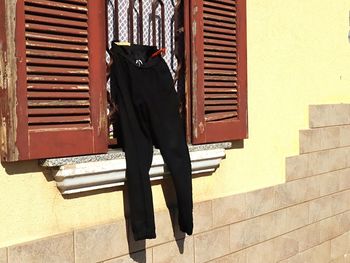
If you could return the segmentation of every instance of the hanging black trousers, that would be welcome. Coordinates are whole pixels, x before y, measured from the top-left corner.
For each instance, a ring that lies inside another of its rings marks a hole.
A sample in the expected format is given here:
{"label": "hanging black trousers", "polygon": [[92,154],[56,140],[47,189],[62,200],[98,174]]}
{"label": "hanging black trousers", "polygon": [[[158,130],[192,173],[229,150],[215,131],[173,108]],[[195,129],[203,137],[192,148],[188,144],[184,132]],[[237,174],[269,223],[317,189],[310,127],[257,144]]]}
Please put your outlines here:
{"label": "hanging black trousers", "polygon": [[158,49],[154,47],[137,45],[125,46],[119,46],[113,43],[111,51],[114,62],[111,71],[111,89],[112,99],[117,103],[119,111],[119,122],[118,137],[124,149],[126,158],[126,173],[130,211],[131,226],[135,240],[148,239],[156,237],[151,187],[149,173],[153,155],[153,145],[159,149],[173,179],[176,192],[179,215],[178,219],[181,231],[192,234],[193,226],[192,209],[193,211],[191,164],[182,121],[178,110],[179,106],[177,94],[173,86],[173,80],[167,64],[160,55],[151,57]]}

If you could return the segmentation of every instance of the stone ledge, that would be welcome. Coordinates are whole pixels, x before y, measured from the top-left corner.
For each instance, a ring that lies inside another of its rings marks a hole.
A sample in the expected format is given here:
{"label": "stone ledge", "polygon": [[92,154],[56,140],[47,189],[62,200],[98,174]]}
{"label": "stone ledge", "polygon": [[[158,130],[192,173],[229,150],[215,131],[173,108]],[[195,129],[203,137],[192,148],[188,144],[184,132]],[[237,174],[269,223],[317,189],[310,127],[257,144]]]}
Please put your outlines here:
{"label": "stone ledge", "polygon": [[[126,179],[125,177],[126,163],[123,152],[119,151],[112,152],[104,155],[84,156],[68,158],[52,159],[44,161],[41,166],[51,167],[54,179],[58,187],[62,194],[71,194],[109,188],[119,186],[124,184]],[[229,143],[213,144],[190,147],[190,153],[192,169],[192,174],[207,173],[213,173],[219,165],[221,160],[225,157],[225,149],[231,146],[230,142]],[[149,175],[151,180],[158,180],[169,174],[167,168],[158,150],[154,155]]]}
{"label": "stone ledge", "polygon": [[[44,167],[57,167],[66,165],[70,164],[74,164],[94,162],[110,160],[123,159],[125,158],[124,152],[120,149],[114,149],[105,154],[92,155],[88,155],[72,157],[54,158],[48,159],[44,159],[40,160],[40,165]],[[227,149],[232,147],[232,142],[224,142],[222,143],[207,144],[199,145],[189,145],[189,151],[191,152],[207,150],[218,149]],[[160,151],[154,148],[154,155],[160,155]]]}

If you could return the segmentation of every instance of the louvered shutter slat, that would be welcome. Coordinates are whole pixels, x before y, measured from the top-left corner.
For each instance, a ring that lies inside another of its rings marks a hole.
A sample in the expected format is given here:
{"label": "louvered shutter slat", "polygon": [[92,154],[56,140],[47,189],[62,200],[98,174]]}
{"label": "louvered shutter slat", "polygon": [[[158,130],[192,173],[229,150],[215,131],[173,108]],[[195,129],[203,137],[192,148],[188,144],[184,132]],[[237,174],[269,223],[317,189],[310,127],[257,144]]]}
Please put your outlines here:
{"label": "louvered shutter slat", "polygon": [[193,47],[194,59],[193,64],[194,80],[193,84],[197,87],[194,89],[193,110],[194,117],[193,122],[193,139],[194,143],[212,142],[239,139],[246,137],[246,65],[240,59],[245,60],[245,31],[241,31],[243,26],[245,29],[245,1],[239,0],[205,0],[203,1],[195,0],[192,7],[193,13],[193,19],[195,27],[192,33],[193,37]]}
{"label": "louvered shutter slat", "polygon": [[61,42],[66,43],[77,44],[75,43],[83,44],[87,44],[87,41],[85,37],[80,37],[67,35],[63,35],[59,36],[55,34],[55,35],[50,34],[46,33],[34,32],[27,31],[26,36],[27,39],[42,40],[47,40]]}
{"label": "louvered shutter slat", "polygon": [[88,84],[89,80],[88,77],[65,76],[63,75],[40,75],[28,74],[27,81],[31,83],[46,83],[48,82],[53,83],[51,82],[60,83],[77,83]]}
{"label": "louvered shutter slat", "polygon": [[[231,40],[228,43],[228,45],[234,45],[234,42],[231,42],[236,39],[235,35],[234,37],[235,31],[230,32],[229,35],[225,35],[228,33],[224,32],[218,31],[215,33],[210,33],[206,32],[204,33],[204,37],[209,38],[215,38],[225,40]],[[224,33],[222,34],[217,34],[219,33]]]}
{"label": "louvered shutter slat", "polygon": [[41,91],[28,91],[28,98],[40,98],[38,99],[45,98],[52,98],[57,99],[55,98],[66,99],[76,99],[89,98],[89,93],[87,92],[59,92]]}
{"label": "louvered shutter slat", "polygon": [[[220,77],[224,75],[237,75],[237,73],[238,72],[234,71],[234,67],[233,69],[229,68],[225,69],[226,68],[222,69],[215,69],[207,68],[204,70],[204,74],[211,75],[215,75],[219,77]],[[220,66],[216,67],[219,68],[219,67]]]}
{"label": "louvered shutter slat", "polygon": [[[38,100],[32,99],[28,101],[28,106],[31,107],[80,107],[84,106],[88,107],[89,105],[89,101],[87,100],[67,100],[61,99],[57,100]],[[51,129],[54,129],[56,127],[51,127]]]}
{"label": "louvered shutter slat", "polygon": [[237,0],[208,0],[204,2],[209,3],[207,2],[211,3],[222,3],[222,4],[230,6],[236,8]]}
{"label": "louvered shutter slat", "polygon": [[71,114],[69,115],[81,114],[88,115],[90,112],[89,108],[44,108],[46,109],[38,108],[32,108],[28,110],[29,115],[33,116],[40,115],[62,115]]}
{"label": "louvered shutter slat", "polygon": [[28,91],[33,90],[45,90],[52,91],[56,92],[60,90],[70,91],[79,90],[84,90],[89,91],[89,86],[85,85],[69,84],[55,84],[51,83],[47,84],[37,83],[29,83],[27,87]]}
{"label": "louvered shutter slat", "polygon": [[233,104],[237,104],[237,100],[231,99],[224,99],[221,97],[217,97],[217,100],[213,99],[213,97],[209,96],[207,96],[206,99],[207,99],[205,103],[205,105],[228,105],[228,107]]}
{"label": "louvered shutter slat", "polygon": [[207,51],[218,51],[233,52],[237,52],[237,49],[234,47],[223,46],[217,45],[204,44],[204,50]]}
{"label": "louvered shutter slat", "polygon": [[46,17],[41,15],[31,14],[27,14],[25,20],[26,18],[26,22],[38,22],[49,25],[56,25],[67,26],[77,28],[87,28],[88,26],[87,22],[74,20],[70,20],[54,17]]}
{"label": "louvered shutter slat", "polygon": [[52,67],[46,66],[28,66],[27,69],[27,73],[32,74],[30,73],[45,74],[53,74],[72,75],[82,75],[87,76],[88,74],[88,69],[84,68],[74,68],[62,67],[58,67],[50,66]]}
{"label": "louvered shutter slat", "polygon": [[215,27],[223,28],[231,30],[234,30],[236,27],[236,25],[229,22],[227,22],[219,20],[207,20],[206,23],[206,27],[212,26]]}
{"label": "louvered shutter slat", "polygon": [[205,93],[205,98],[208,99],[219,99],[217,98],[224,99],[233,98],[237,98],[237,94],[226,93],[216,94],[207,93],[206,95]]}
{"label": "louvered shutter slat", "polygon": [[[32,6],[32,0],[31,2],[30,0],[25,2],[25,12],[28,14],[38,14],[46,16],[51,16],[61,18],[66,18],[74,20],[87,21],[88,19],[87,12],[84,13],[72,12],[58,9]],[[45,2],[47,1],[43,1],[41,2]]]}
{"label": "louvered shutter slat", "polygon": [[204,54],[205,58],[206,61],[210,61],[218,59],[218,57],[220,57],[225,60],[226,59],[230,59],[226,61],[228,62],[226,63],[237,63],[229,58],[236,58],[236,53],[234,48],[233,52],[217,51],[208,50],[204,50]]}
{"label": "louvered shutter slat", "polygon": [[214,10],[217,8],[219,8],[223,10],[236,11],[236,9],[234,3],[232,4],[226,4],[218,3],[218,1],[206,1],[204,4],[204,6],[210,7],[214,8]]}
{"label": "louvered shutter slat", "polygon": [[89,57],[87,53],[70,52],[54,50],[55,51],[49,50],[40,50],[28,48],[31,46],[29,45],[28,44],[27,55],[28,59],[32,58],[33,57],[40,57],[52,59],[52,58],[56,59],[57,58],[64,59],[68,59],[72,61],[83,60],[87,61]]}
{"label": "louvered shutter slat", "polygon": [[54,34],[63,34],[76,35],[86,37],[87,35],[87,31],[82,29],[70,28],[64,28],[60,26],[53,26],[47,25],[43,26],[42,24],[35,24],[32,22],[26,24],[26,28],[28,31],[45,32],[51,33]]}
{"label": "louvered shutter slat", "polygon": [[39,6],[48,7],[66,10],[73,11],[81,12],[86,14],[88,10],[86,4],[86,2],[81,2],[82,5],[78,5],[70,4],[66,2],[62,1],[51,1],[33,0],[25,0],[25,3],[29,5],[34,5]]}
{"label": "louvered shutter slat", "polygon": [[27,47],[32,48],[40,48],[51,50],[58,50],[71,51],[75,51],[87,53],[88,51],[86,45],[75,45],[60,43],[55,43],[43,41],[39,41],[31,40],[29,41],[27,41]]}

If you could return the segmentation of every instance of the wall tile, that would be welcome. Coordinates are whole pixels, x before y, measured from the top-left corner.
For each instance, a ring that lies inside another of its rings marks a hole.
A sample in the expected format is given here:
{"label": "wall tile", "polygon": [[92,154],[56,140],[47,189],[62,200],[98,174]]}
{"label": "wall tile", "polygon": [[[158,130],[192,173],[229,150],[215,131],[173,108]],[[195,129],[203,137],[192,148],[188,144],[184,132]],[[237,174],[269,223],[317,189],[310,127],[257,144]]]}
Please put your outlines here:
{"label": "wall tile", "polygon": [[302,180],[295,180],[297,181],[286,182],[288,183],[277,185],[275,188],[275,209],[279,209],[288,206],[300,203],[300,199],[301,200],[305,198],[307,189],[306,190],[306,185],[302,183]]}
{"label": "wall tile", "polygon": [[7,248],[0,248],[0,263],[7,263]]}
{"label": "wall tile", "polygon": [[334,260],[345,255],[346,254],[350,253],[350,232],[348,232],[344,234],[331,240],[331,259]]}
{"label": "wall tile", "polygon": [[309,223],[311,223],[322,220],[323,219],[329,217],[333,215],[332,210],[332,205],[333,207],[332,200],[333,202],[332,196],[326,196],[324,197],[313,200],[312,199],[309,203]]}
{"label": "wall tile", "polygon": [[[309,165],[310,171],[312,175],[315,175],[327,172],[329,172],[332,165],[330,157],[330,151],[332,150],[325,150],[323,151],[315,152],[309,154]],[[345,164],[345,158],[343,158],[343,162],[341,164],[343,168]]]}
{"label": "wall tile", "polygon": [[330,261],[330,242],[328,241],[310,249],[305,251],[285,260],[279,262],[282,263],[329,263]]}
{"label": "wall tile", "polygon": [[342,191],[340,190],[350,189],[350,169],[348,168],[346,169],[340,170],[338,171],[339,181],[339,190]]}
{"label": "wall tile", "polygon": [[193,233],[198,233],[206,231],[211,229],[213,225],[212,206],[212,202],[210,201],[204,201],[206,202],[195,203],[194,205],[194,209],[193,213],[194,215],[194,228]]}
{"label": "wall tile", "polygon": [[91,228],[75,231],[75,246],[76,262],[79,263],[97,262],[117,257],[128,253],[127,232],[126,225],[124,220],[120,220],[115,223],[103,225]]}
{"label": "wall tile", "polygon": [[312,174],[315,175],[319,174],[333,171],[341,169],[347,167],[347,158],[343,151],[345,151],[349,150],[346,148],[338,148],[336,149],[326,150],[318,152],[312,153],[310,155],[310,161],[309,166]]}
{"label": "wall tile", "polygon": [[239,194],[231,196],[220,198],[212,200],[213,218],[213,226],[220,226],[229,224],[245,219],[247,214],[247,210],[245,194]]}
{"label": "wall tile", "polygon": [[116,258],[109,260],[103,262],[105,263],[137,263],[151,263],[153,259],[152,256],[152,249],[148,249],[146,250],[145,250],[134,253],[124,256]]}
{"label": "wall tile", "polygon": [[328,126],[341,125],[345,125],[350,124],[350,104],[332,104],[328,105],[309,105],[309,122],[310,128],[324,127]]}
{"label": "wall tile", "polygon": [[336,216],[337,222],[338,220],[339,230],[340,234],[346,233],[346,232],[350,231],[350,211],[346,211],[348,212],[345,212]]}
{"label": "wall tile", "polygon": [[157,245],[177,239],[183,239],[187,235],[179,230],[178,219],[178,215],[177,210],[163,210],[158,212],[155,215],[156,231],[156,235],[157,235],[156,239],[151,239],[146,241],[146,247],[149,247]]}
{"label": "wall tile", "polygon": [[278,185],[275,186],[275,208],[276,210],[284,207],[293,205],[297,204],[319,197],[320,189],[320,184],[316,177],[313,176],[311,177],[297,180]]}
{"label": "wall tile", "polygon": [[261,221],[260,217],[240,222],[230,225],[230,252],[234,252],[243,248],[259,243],[261,239],[260,236],[262,231],[261,230],[261,225],[262,221]]}
{"label": "wall tile", "polygon": [[[244,221],[240,222],[230,225],[230,251],[233,252],[237,251],[245,247],[246,247],[245,234],[248,228],[247,227],[247,221]],[[256,238],[257,242],[260,239],[258,234],[258,236]]]}
{"label": "wall tile", "polygon": [[287,226],[286,227],[287,231],[290,231],[299,228],[308,224],[309,220],[309,203],[307,202],[305,203],[299,204],[295,206],[289,207],[286,210],[286,216],[287,220],[286,222]]}
{"label": "wall tile", "polygon": [[246,249],[247,259],[246,263],[254,263],[261,262],[262,258],[264,263],[274,263],[275,253],[274,244],[273,240],[269,240],[269,241],[264,242]]}
{"label": "wall tile", "polygon": [[256,216],[273,211],[274,210],[274,206],[275,200],[274,202],[275,194],[275,188],[273,187],[270,187],[266,188],[253,191],[246,193],[246,198],[247,216],[248,218]]}
{"label": "wall tile", "polygon": [[350,197],[350,190],[348,190],[346,191],[337,193],[331,196],[332,200],[332,213],[334,214],[338,214],[344,212],[349,209],[350,209],[350,201],[349,203]]}
{"label": "wall tile", "polygon": [[281,210],[270,213],[244,221],[240,222],[230,225],[230,249],[232,253],[239,250],[256,244],[267,240],[282,234],[286,232],[286,209]]}
{"label": "wall tile", "polygon": [[[276,219],[277,215],[274,211],[273,213],[266,214],[254,219],[254,220],[259,221],[258,227],[259,226],[260,237],[259,242],[262,242],[268,239],[270,239],[282,233],[278,232],[280,228],[276,227]],[[283,223],[285,222],[280,222]]]}
{"label": "wall tile", "polygon": [[320,221],[320,242],[324,242],[334,238],[339,235],[341,234],[341,227],[339,223],[340,217],[335,216]]}
{"label": "wall tile", "polygon": [[336,148],[340,146],[340,129],[339,125],[334,127],[328,127],[316,129],[302,130],[299,133],[299,138],[300,152],[301,154],[311,152],[323,150],[328,149]]}
{"label": "wall tile", "polygon": [[73,234],[69,232],[69,234],[57,236],[52,237],[10,247],[8,249],[8,262],[11,263],[36,262],[37,263],[41,262],[44,263],[50,262],[51,263],[60,263],[64,262],[67,263],[74,262]]}
{"label": "wall tile", "polygon": [[303,262],[328,263],[330,260],[330,241],[323,243],[304,252],[302,254],[305,261]]}
{"label": "wall tile", "polygon": [[157,246],[153,248],[153,263],[190,263],[194,262],[193,237],[187,237],[187,238],[167,243]]}
{"label": "wall tile", "polygon": [[[187,235],[179,230],[177,210],[173,210],[163,210],[156,213],[155,212],[156,235],[156,239],[150,239],[138,241],[134,241],[134,239],[130,239],[130,245],[132,248],[132,252],[146,248],[152,247],[158,245],[168,242],[173,241],[176,239],[183,239]],[[132,236],[131,226],[128,227],[129,235]]]}
{"label": "wall tile", "polygon": [[350,147],[347,147],[343,148],[339,148],[342,152],[346,159],[346,166],[343,168],[350,168]]}
{"label": "wall tile", "polygon": [[290,181],[301,178],[307,177],[312,175],[316,175],[343,169],[350,166],[350,156],[347,154],[350,153],[350,147],[346,147],[342,148],[338,148],[309,153],[304,154],[290,157],[286,157],[286,180]]}
{"label": "wall tile", "polygon": [[288,237],[294,240],[298,240],[298,251],[301,252],[311,248],[320,244],[320,227],[318,221],[317,223],[311,224],[301,228],[293,231],[285,235]]}
{"label": "wall tile", "polygon": [[340,130],[339,135],[340,146],[342,147],[346,146],[350,146],[350,125],[345,125],[343,126],[339,126]]}
{"label": "wall tile", "polygon": [[273,239],[273,245],[275,253],[275,259],[274,257],[275,262],[288,258],[297,254],[298,253],[299,245],[299,239],[293,236],[287,235],[283,235]]}
{"label": "wall tile", "polygon": [[335,172],[332,172],[324,174],[317,176],[318,179],[320,184],[320,196],[323,196],[334,193],[339,191],[339,172],[337,171],[333,171]]}
{"label": "wall tile", "polygon": [[259,232],[259,238],[258,242],[262,242],[272,238],[276,236],[274,225],[273,223],[274,219],[274,215],[273,213],[269,213],[264,215],[263,215],[253,219],[250,221],[255,221],[255,225],[258,227],[257,232]]}
{"label": "wall tile", "polygon": [[[310,154],[309,164],[310,170],[313,175],[321,174],[322,173],[329,172],[330,170],[329,166],[330,167],[332,166],[330,154],[330,150],[326,150],[322,151],[313,153]],[[345,164],[345,158],[343,158],[341,165],[343,168]]]}
{"label": "wall tile", "polygon": [[304,199],[303,198],[301,202],[303,202],[309,200],[310,200],[321,197],[320,196],[320,182],[318,177],[317,176],[313,176],[309,178],[306,178],[303,183],[307,184],[306,185],[306,191]]}
{"label": "wall tile", "polygon": [[306,263],[308,262],[302,261],[302,257],[301,254],[297,254],[297,255],[291,257],[287,259],[281,261],[278,263]]}
{"label": "wall tile", "polygon": [[286,181],[290,181],[295,180],[301,178],[307,177],[311,175],[311,172],[309,168],[309,155],[307,154],[303,154],[305,155],[300,155],[288,157],[286,159]]}
{"label": "wall tile", "polygon": [[246,251],[242,250],[244,251],[242,251],[235,253],[210,261],[210,263],[246,263]]}
{"label": "wall tile", "polygon": [[246,221],[246,223],[244,231],[244,243],[245,247],[248,246],[255,244],[261,241],[261,236],[262,230],[261,232],[262,226],[262,222],[261,217],[257,218],[254,218]]}
{"label": "wall tile", "polygon": [[279,235],[281,235],[287,232],[287,221],[289,220],[287,217],[286,210],[288,209],[281,209],[283,210],[278,210],[274,212],[273,213],[274,221],[273,219],[273,224],[275,228],[274,233],[275,231],[276,236]]}
{"label": "wall tile", "polygon": [[332,263],[350,263],[350,256],[349,254],[345,254],[347,255],[344,255],[338,258],[331,261],[329,262]]}
{"label": "wall tile", "polygon": [[230,249],[229,245],[230,235],[229,237],[230,232],[229,225],[221,228],[213,230],[209,232],[199,234],[194,237],[195,257],[195,262],[198,263],[205,262],[225,255],[230,253]]}

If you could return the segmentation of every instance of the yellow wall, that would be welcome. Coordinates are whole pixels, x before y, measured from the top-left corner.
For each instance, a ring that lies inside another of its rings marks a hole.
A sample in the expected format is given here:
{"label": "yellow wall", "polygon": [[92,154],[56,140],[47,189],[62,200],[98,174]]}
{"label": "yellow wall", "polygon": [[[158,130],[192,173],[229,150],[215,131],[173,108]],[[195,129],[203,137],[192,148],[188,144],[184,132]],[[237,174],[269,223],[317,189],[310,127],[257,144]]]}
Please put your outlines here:
{"label": "yellow wall", "polygon": [[[248,23],[249,139],[244,141],[244,148],[229,150],[218,171],[213,175],[194,179],[194,200],[199,201],[263,187],[284,182],[284,160],[286,156],[295,155],[298,151],[298,129],[307,128],[308,120],[308,104],[350,103],[350,45],[348,41],[350,1],[346,0],[298,0],[294,1],[278,0],[248,0]],[[0,247],[68,231],[72,229],[108,222],[123,215],[122,191],[111,191],[64,200],[49,175],[45,177],[34,161],[0,168]],[[164,200],[160,185],[155,185],[154,190],[154,201],[156,210],[164,207]]]}

